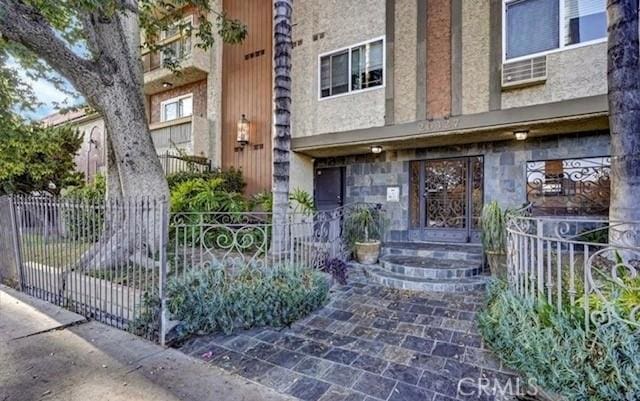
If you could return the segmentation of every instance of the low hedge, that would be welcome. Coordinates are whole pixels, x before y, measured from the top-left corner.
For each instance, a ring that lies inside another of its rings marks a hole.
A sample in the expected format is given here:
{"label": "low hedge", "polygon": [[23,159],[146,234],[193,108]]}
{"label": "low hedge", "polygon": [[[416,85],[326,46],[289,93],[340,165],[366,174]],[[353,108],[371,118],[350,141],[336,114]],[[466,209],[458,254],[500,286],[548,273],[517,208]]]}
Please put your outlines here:
{"label": "low hedge", "polygon": [[264,326],[280,327],[288,325],[312,312],[326,302],[329,286],[326,276],[316,270],[293,267],[281,267],[266,271],[252,267],[246,267],[235,272],[222,268],[193,270],[182,276],[171,279],[167,284],[168,308],[171,318],[181,322],[178,335],[201,334],[219,331],[230,333],[237,328],[248,328]]}
{"label": "low hedge", "polygon": [[586,332],[584,325],[584,312],[581,308],[559,310],[548,304],[538,304],[516,297],[503,282],[496,282],[490,287],[487,307],[479,314],[479,325],[481,333],[489,346],[510,366],[536,382],[541,387],[561,395],[570,400],[609,401],[640,400],[640,330],[629,324],[617,320]]}

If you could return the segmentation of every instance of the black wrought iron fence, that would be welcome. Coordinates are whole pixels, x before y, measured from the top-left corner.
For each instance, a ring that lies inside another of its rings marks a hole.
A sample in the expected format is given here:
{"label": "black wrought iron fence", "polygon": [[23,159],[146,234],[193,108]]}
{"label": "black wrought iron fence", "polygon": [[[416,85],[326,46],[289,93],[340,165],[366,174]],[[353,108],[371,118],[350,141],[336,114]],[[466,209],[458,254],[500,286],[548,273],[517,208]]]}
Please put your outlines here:
{"label": "black wrought iron fence", "polygon": [[260,269],[295,268],[322,268],[327,260],[334,258],[347,258],[349,251],[343,237],[344,223],[349,214],[368,205],[350,205],[332,210],[305,214],[291,214],[275,223],[272,213],[169,213],[167,200],[143,198],[95,202],[47,197],[15,196],[10,201],[11,228],[21,290],[32,295],[96,320],[163,343],[168,330],[166,285],[169,280],[179,280],[191,271],[199,269],[239,269],[248,266]]}

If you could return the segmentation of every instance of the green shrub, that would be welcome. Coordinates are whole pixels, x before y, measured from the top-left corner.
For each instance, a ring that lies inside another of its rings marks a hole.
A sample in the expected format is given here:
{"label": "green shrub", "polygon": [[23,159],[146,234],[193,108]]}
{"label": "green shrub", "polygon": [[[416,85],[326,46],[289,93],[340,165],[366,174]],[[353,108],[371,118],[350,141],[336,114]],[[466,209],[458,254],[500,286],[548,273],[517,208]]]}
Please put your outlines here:
{"label": "green shrub", "polygon": [[101,175],[97,175],[92,183],[80,186],[67,188],[62,193],[62,199],[69,202],[63,202],[62,208],[66,231],[69,238],[76,240],[80,240],[90,242],[96,241],[101,234],[104,221],[104,203],[106,192],[106,179]]}
{"label": "green shrub", "polygon": [[170,189],[173,191],[176,187],[185,182],[198,179],[202,179],[207,181],[218,178],[222,179],[220,189],[230,193],[243,193],[246,185],[241,171],[232,168],[228,170],[223,170],[217,169],[205,172],[187,171],[174,173],[167,176],[167,181]]}
{"label": "green shrub", "polygon": [[[289,208],[291,213],[310,215],[316,211],[315,203],[312,195],[306,191],[296,188],[290,192],[289,199]],[[263,212],[273,212],[273,193],[269,191],[263,191],[253,195],[250,200],[250,206],[251,210],[255,210]]]}
{"label": "green shrub", "polygon": [[545,389],[550,390],[566,397],[570,400],[608,401],[640,399],[640,332],[629,324],[619,321],[604,324],[587,332],[584,327],[584,312],[580,309],[565,308],[560,311],[548,304],[538,304],[518,298],[501,282],[496,282],[490,287],[487,307],[479,314],[479,328],[486,342],[509,366],[516,369]]}
{"label": "green shrub", "polygon": [[221,178],[214,178],[206,180],[201,178],[197,178],[191,180],[185,181],[177,185],[171,192],[171,209],[173,213],[188,212],[243,212],[247,211],[247,203],[240,193],[227,191],[224,187],[224,180]]}
{"label": "green shrub", "polygon": [[252,267],[246,267],[236,272],[221,268],[215,268],[203,270],[193,270],[180,277],[169,280],[167,288],[168,300],[168,309],[174,319],[182,322],[181,335],[196,333],[208,333],[221,330],[228,334],[237,328],[247,329],[252,327],[267,326],[279,327],[288,325],[305,316],[325,303],[327,299],[328,287],[327,279],[319,272],[311,269],[292,267],[282,267],[267,271]]}
{"label": "green shrub", "polygon": [[506,228],[506,212],[502,210],[497,201],[492,201],[484,206],[482,212],[482,230],[481,234],[483,246],[486,251],[499,252],[505,252]]}
{"label": "green shrub", "polygon": [[372,240],[381,240],[384,232],[385,222],[383,214],[380,208],[366,205],[359,206],[349,214],[346,217],[344,221],[344,235],[345,241],[350,250],[355,250],[355,242],[368,242]]}
{"label": "green shrub", "polygon": [[265,192],[260,192],[253,195],[251,199],[251,209],[254,210],[256,209],[263,212],[268,212],[266,213],[272,212],[273,208],[273,192],[263,191]]}

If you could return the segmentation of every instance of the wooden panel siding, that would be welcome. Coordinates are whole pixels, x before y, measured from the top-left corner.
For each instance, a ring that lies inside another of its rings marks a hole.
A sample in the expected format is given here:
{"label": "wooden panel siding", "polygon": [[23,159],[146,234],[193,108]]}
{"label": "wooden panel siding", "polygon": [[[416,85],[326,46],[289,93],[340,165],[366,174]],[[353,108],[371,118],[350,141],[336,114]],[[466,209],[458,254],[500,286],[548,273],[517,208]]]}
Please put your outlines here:
{"label": "wooden panel siding", "polygon": [[[248,26],[248,35],[244,42],[238,45],[223,45],[222,80],[222,168],[237,168],[242,170],[247,183],[246,194],[252,194],[271,190],[272,127],[272,2],[261,0],[224,0],[224,9],[230,18],[237,18]],[[236,143],[237,123],[243,113],[250,122],[250,131],[249,144],[241,148]]]}

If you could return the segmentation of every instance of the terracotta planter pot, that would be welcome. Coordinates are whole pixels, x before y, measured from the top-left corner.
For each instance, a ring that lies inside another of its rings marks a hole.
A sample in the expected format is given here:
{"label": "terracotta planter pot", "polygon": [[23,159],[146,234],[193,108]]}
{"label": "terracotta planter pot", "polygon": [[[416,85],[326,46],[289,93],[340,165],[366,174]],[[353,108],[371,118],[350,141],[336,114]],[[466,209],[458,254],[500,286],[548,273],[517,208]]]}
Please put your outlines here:
{"label": "terracotta planter pot", "polygon": [[356,257],[359,263],[369,265],[377,263],[380,253],[380,248],[381,244],[380,241],[371,241],[367,242],[355,242],[356,252]]}
{"label": "terracotta planter pot", "polygon": [[490,251],[485,251],[487,258],[491,274],[501,279],[506,280],[508,276],[507,271],[507,260],[506,253],[502,252]]}

